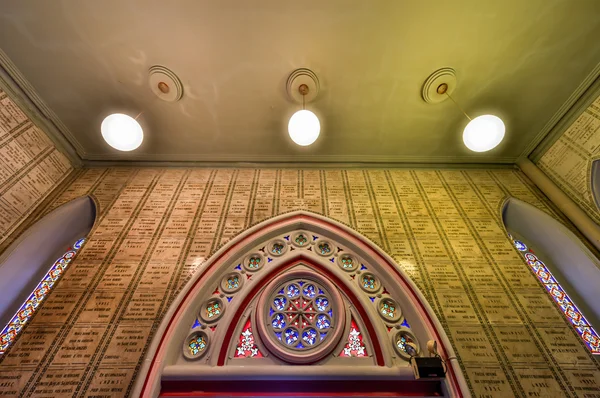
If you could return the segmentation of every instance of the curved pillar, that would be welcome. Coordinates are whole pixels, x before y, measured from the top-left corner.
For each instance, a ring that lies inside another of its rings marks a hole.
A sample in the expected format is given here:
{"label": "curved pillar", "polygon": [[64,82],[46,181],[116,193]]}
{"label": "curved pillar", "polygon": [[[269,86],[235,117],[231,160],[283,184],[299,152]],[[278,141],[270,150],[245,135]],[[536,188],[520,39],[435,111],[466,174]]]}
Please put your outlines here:
{"label": "curved pillar", "polygon": [[527,158],[518,162],[518,166],[547,197],[561,210],[598,250],[600,250],[600,227],[572,200],[540,169]]}

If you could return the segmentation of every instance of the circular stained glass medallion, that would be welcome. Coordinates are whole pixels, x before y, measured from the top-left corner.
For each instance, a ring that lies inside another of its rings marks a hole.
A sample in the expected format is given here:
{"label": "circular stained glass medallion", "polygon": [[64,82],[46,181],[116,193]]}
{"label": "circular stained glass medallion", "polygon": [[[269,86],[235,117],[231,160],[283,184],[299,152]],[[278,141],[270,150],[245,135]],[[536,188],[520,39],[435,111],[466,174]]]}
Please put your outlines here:
{"label": "circular stained glass medallion", "polygon": [[401,316],[401,312],[400,308],[396,302],[396,301],[390,298],[384,298],[379,301],[378,306],[378,311],[380,315],[385,321],[390,323],[395,322],[399,320]]}
{"label": "circular stained glass medallion", "polygon": [[379,279],[374,275],[370,273],[364,273],[359,276],[358,281],[361,288],[365,291],[369,293],[375,293],[380,290],[381,285]]}
{"label": "circular stained glass medallion", "polygon": [[405,359],[409,359],[412,355],[409,353],[412,351],[409,346],[410,345],[416,352],[417,355],[420,350],[419,345],[417,340],[411,332],[407,329],[402,329],[396,333],[393,338],[393,344],[396,351],[401,357]]}
{"label": "circular stained glass medallion", "polygon": [[242,287],[244,279],[241,274],[237,273],[238,272],[233,272],[222,279],[221,284],[221,289],[226,293],[234,293],[238,291]]}
{"label": "circular stained glass medallion", "polygon": [[323,240],[319,240],[314,249],[319,255],[326,257],[328,257],[334,254],[334,247],[329,241]]}
{"label": "circular stained glass medallion", "polygon": [[225,310],[224,304],[220,298],[211,298],[203,304],[200,310],[200,318],[204,320],[205,322],[210,323],[217,321],[223,314]]}
{"label": "circular stained glass medallion", "polygon": [[291,239],[292,244],[293,244],[298,247],[305,247],[310,245],[310,238],[309,240],[310,235],[304,232],[298,232],[292,236],[292,241]]}
{"label": "circular stained glass medallion", "polygon": [[202,357],[207,351],[209,344],[209,340],[208,336],[205,332],[201,331],[196,331],[191,334],[185,339],[183,349],[184,356],[189,359],[197,359]]}
{"label": "circular stained glass medallion", "polygon": [[280,256],[284,254],[287,250],[287,246],[285,242],[282,240],[278,239],[269,243],[268,248],[268,253],[271,255],[276,256]]}
{"label": "circular stained glass medallion", "polygon": [[342,270],[346,271],[347,272],[352,272],[358,269],[359,264],[355,257],[351,255],[346,254],[339,257],[338,258],[338,264]]}
{"label": "circular stained glass medallion", "polygon": [[272,282],[265,290],[260,300],[258,314],[258,329],[264,342],[273,353],[280,358],[290,362],[301,363],[313,362],[320,359],[329,353],[339,341],[343,328],[345,312],[343,311],[341,297],[334,286],[309,272],[296,272],[289,275],[283,275]]}
{"label": "circular stained glass medallion", "polygon": [[255,272],[261,269],[265,262],[263,257],[260,253],[255,253],[250,255],[244,260],[243,265],[244,269],[250,272]]}

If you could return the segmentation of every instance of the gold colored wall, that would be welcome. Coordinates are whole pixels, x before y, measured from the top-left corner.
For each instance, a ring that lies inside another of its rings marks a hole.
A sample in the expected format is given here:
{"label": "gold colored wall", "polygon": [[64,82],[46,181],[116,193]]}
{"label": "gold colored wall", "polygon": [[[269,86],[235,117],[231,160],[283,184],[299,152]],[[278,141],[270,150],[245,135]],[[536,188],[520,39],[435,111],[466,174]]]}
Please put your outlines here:
{"label": "gold colored wall", "polygon": [[0,247],[5,240],[21,223],[68,174],[72,169],[70,164],[66,157],[57,150],[45,133],[36,126],[4,91],[0,87]]}
{"label": "gold colored wall", "polygon": [[0,361],[0,394],[12,396],[56,397],[60,396],[119,397],[127,395],[151,337],[173,299],[198,266],[221,245],[251,225],[278,214],[297,209],[308,209],[348,224],[381,246],[417,283],[444,326],[462,364],[472,391],[482,397],[600,396],[600,368],[508,240],[499,213],[504,198],[512,195],[560,218],[520,171],[512,170],[342,170],[163,169],[97,168],[77,171],[71,183],[62,186],[44,212],[81,195],[92,194],[100,205],[99,218],[85,246],[12,349]]}
{"label": "gold colored wall", "polygon": [[600,97],[598,97],[576,120],[546,152],[536,164],[551,179],[600,226],[600,213],[594,202],[591,189],[591,166],[593,161],[600,158]]}

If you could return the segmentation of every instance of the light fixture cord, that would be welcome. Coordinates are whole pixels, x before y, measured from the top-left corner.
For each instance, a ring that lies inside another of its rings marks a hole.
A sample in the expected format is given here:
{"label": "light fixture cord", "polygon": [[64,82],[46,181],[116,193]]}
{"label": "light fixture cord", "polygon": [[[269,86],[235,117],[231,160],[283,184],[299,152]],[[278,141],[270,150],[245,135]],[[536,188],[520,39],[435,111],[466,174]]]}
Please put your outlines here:
{"label": "light fixture cord", "polygon": [[139,113],[134,119],[135,120],[137,120],[139,116],[141,116],[143,113],[143,111]]}
{"label": "light fixture cord", "polygon": [[448,92],[444,93],[451,99],[458,108],[467,118],[467,119],[471,121],[472,120],[469,116],[460,106]]}
{"label": "light fixture cord", "polygon": [[304,111],[305,109],[305,94],[302,94],[302,98],[303,102],[302,101],[303,109]]}

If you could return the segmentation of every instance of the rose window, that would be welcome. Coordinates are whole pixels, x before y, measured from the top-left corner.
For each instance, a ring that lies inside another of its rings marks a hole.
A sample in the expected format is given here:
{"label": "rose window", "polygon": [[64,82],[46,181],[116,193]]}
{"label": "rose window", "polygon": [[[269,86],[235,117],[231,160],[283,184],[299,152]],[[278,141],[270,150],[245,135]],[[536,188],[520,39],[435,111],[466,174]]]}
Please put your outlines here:
{"label": "rose window", "polygon": [[298,362],[307,362],[317,360],[328,354],[338,341],[343,328],[343,318],[345,314],[343,310],[341,298],[335,287],[328,282],[304,272],[300,278],[297,272],[288,276],[284,275],[271,283],[264,292],[259,305],[258,320],[259,331],[265,342],[276,355],[283,359]]}

